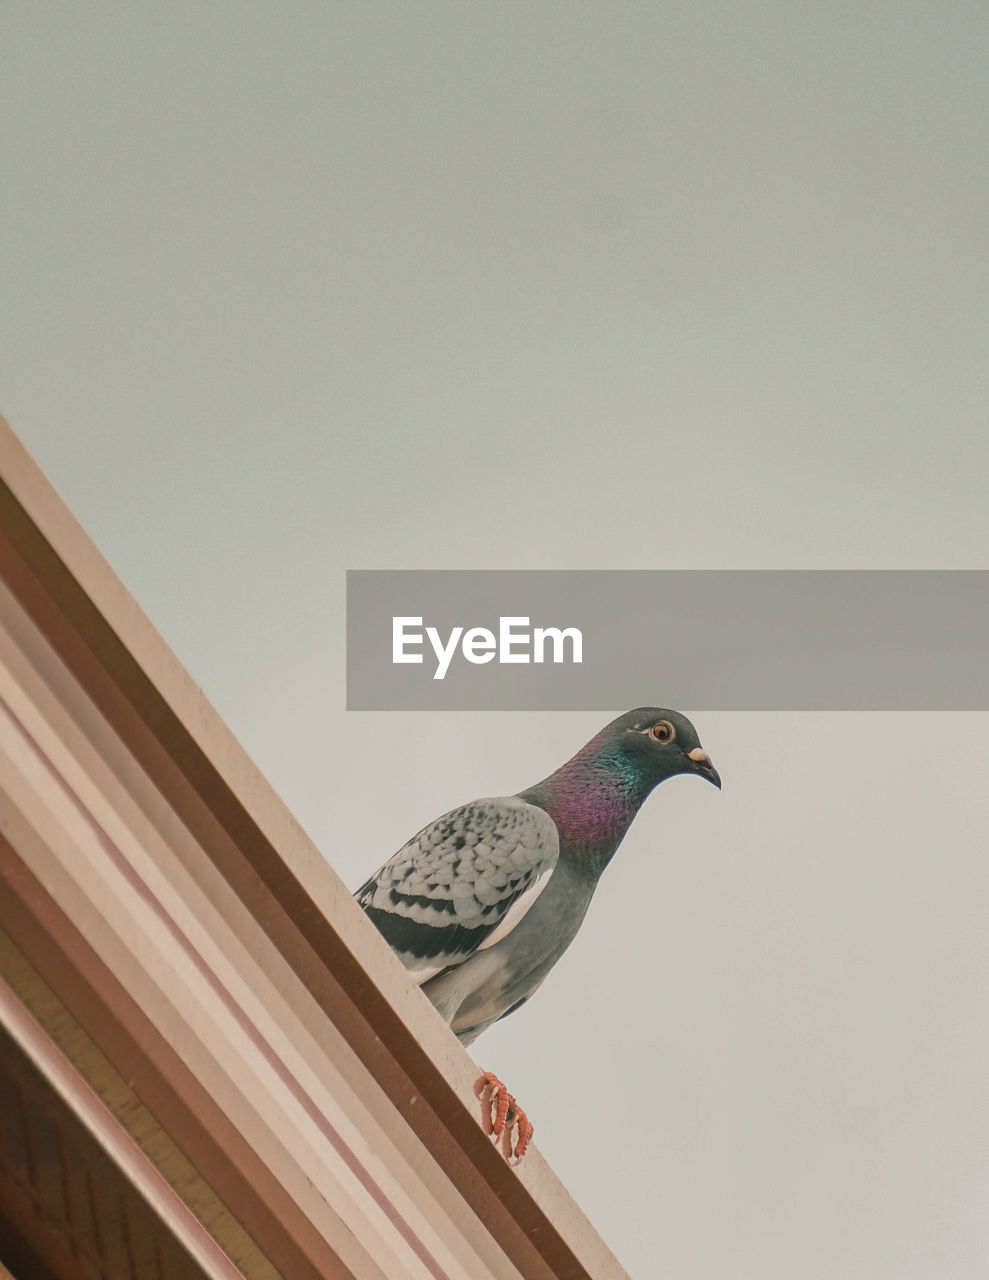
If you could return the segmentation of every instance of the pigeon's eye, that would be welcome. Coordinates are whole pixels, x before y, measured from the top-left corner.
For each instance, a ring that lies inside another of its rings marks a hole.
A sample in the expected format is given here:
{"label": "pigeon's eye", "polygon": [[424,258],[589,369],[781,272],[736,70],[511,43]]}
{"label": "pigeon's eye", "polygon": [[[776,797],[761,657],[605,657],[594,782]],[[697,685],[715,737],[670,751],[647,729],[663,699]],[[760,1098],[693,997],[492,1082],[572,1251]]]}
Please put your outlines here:
{"label": "pigeon's eye", "polygon": [[651,732],[652,737],[657,741],[664,744],[672,742],[675,737],[675,728],[669,721],[661,721],[652,727]]}

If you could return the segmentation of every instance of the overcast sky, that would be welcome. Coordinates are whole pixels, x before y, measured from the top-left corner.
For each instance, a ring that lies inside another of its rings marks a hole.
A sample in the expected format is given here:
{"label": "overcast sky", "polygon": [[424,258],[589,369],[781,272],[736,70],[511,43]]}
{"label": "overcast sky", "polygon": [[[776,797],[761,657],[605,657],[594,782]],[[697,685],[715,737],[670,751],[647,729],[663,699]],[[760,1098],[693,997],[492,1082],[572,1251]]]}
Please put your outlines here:
{"label": "overcast sky", "polygon": [[[343,707],[343,577],[346,567],[989,567],[987,10],[983,3],[422,3],[37,3],[0,9],[0,147],[4,188],[0,257],[0,407],[165,636],[351,888],[437,813],[478,795],[512,792],[546,775],[601,726],[600,714],[347,714]],[[694,720],[726,783],[722,793],[680,777],[653,795],[604,879],[580,937],[532,1003],[474,1045],[477,1061],[505,1075],[536,1122],[538,1144],[633,1276],[712,1280],[975,1280],[989,1274],[989,787],[989,715],[702,714]],[[661,670],[640,702],[677,705]]]}

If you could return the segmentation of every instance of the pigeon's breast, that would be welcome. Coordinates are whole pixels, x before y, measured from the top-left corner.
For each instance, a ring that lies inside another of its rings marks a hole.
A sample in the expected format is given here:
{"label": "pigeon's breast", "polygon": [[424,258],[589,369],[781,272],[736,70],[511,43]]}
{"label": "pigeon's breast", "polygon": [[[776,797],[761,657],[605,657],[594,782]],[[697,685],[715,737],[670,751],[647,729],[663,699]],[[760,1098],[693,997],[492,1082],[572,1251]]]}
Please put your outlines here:
{"label": "pigeon's breast", "polygon": [[424,985],[423,989],[438,1008],[456,990],[456,1010],[451,1019],[452,1029],[466,1042],[530,997],[571,943],[584,917],[593,888],[569,867],[558,862],[541,894],[511,932],[493,946],[477,953],[454,971]]}

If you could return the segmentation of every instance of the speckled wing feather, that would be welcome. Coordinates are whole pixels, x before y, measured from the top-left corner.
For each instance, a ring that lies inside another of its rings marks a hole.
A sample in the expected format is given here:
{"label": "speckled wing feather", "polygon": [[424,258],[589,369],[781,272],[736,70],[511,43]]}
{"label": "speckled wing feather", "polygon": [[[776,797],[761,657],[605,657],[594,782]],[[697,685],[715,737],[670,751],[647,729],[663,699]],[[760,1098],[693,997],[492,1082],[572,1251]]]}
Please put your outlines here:
{"label": "speckled wing feather", "polygon": [[559,856],[559,837],[554,822],[544,810],[514,797],[479,800],[449,812],[422,830],[395,854],[354,896],[419,983],[501,939],[511,930],[540,893]]}

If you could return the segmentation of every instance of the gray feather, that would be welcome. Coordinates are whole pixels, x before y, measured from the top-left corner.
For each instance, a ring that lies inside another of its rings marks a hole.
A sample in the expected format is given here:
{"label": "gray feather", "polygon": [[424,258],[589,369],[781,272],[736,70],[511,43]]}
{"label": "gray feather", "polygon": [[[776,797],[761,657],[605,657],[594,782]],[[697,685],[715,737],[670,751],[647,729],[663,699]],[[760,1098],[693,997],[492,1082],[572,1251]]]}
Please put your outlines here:
{"label": "gray feather", "polygon": [[355,895],[405,964],[422,982],[493,943],[515,906],[515,920],[556,862],[559,851],[558,831],[546,812],[515,797],[477,800],[440,817],[407,842]]}

